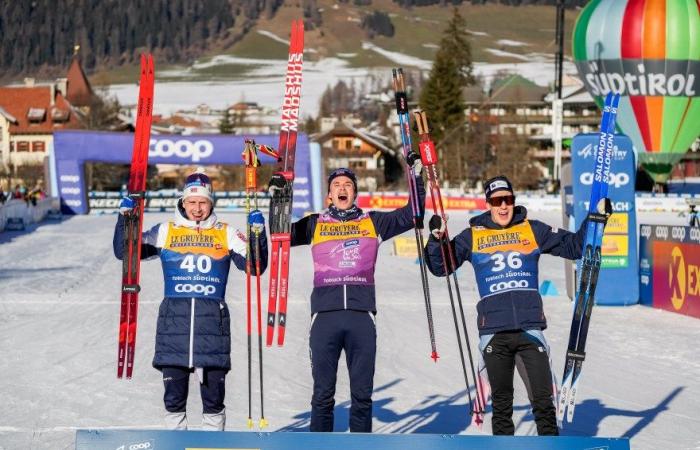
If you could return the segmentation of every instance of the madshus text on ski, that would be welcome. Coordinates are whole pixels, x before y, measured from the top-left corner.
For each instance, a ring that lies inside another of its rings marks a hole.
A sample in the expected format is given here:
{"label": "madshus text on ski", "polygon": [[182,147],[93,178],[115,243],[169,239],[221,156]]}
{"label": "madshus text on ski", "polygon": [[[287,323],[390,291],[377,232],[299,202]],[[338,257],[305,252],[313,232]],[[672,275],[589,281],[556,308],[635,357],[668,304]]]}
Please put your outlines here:
{"label": "madshus text on ski", "polygon": [[[259,401],[258,427],[266,428],[264,393],[263,322],[266,347],[285,344],[291,247],[309,245],[314,266],[309,342],[313,387],[309,430],[333,432],[338,361],[343,350],[347,356],[351,395],[349,426],[351,432],[372,432],[372,397],[377,345],[375,282],[375,269],[381,243],[412,229],[418,253],[417,263],[426,318],[430,360],[439,363],[438,347],[455,343],[437,342],[429,274],[446,281],[461,370],[470,420],[481,428],[490,402],[493,434],[513,434],[513,382],[516,357],[522,364],[539,435],[557,435],[565,419],[572,422],[601,261],[602,236],[612,207],[607,196],[619,95],[610,93],[605,100],[595,155],[588,216],[575,233],[528,218],[527,208],[516,204],[515,188],[507,177],[500,175],[485,181],[486,212],[470,219],[468,226],[451,239],[443,205],[438,168],[438,155],[425,111],[409,111],[403,69],[393,69],[392,76],[409,198],[407,204],[392,211],[364,211],[356,205],[357,179],[351,168],[335,168],[327,178],[328,208],[292,222],[294,168],[302,88],[304,28],[302,19],[292,22],[283,97],[279,142],[276,150],[246,138],[242,156],[245,166],[246,226],[243,232],[220,220],[213,210],[213,187],[202,167],[187,176],[173,219],[142,231],[155,74],[152,55],[143,55],[128,194],[121,202],[113,240],[115,256],[123,261],[117,368],[117,378],[133,378],[134,366],[141,259],[161,259],[165,294],[159,309],[153,366],[163,373],[165,422],[169,429],[187,429],[188,379],[194,375],[199,382],[203,408],[202,429],[222,431],[226,427],[225,378],[231,367],[231,322],[225,292],[231,263],[244,274],[246,298],[248,428],[254,427],[253,372],[257,370]],[[562,383],[559,388],[543,331],[548,326],[538,288],[538,260],[543,253],[570,259],[582,259]],[[264,217],[257,204],[259,152],[274,158],[274,170],[268,186],[271,196],[269,215],[270,255]],[[456,269],[468,261],[475,271],[479,298],[475,318],[465,308]],[[267,312],[263,311],[262,277],[269,261]],[[425,240],[425,211],[426,185],[433,202]],[[469,337],[469,322],[478,327],[479,343],[473,347]],[[257,342],[257,369],[253,368],[253,336]],[[412,143],[411,121],[420,141]]]}

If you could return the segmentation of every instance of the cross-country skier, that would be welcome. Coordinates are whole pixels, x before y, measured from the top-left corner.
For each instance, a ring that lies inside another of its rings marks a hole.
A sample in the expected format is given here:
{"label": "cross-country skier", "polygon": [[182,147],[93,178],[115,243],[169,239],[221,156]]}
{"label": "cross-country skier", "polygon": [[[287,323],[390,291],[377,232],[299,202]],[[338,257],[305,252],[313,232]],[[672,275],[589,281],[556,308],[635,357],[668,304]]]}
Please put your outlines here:
{"label": "cross-country skier", "polygon": [[[538,435],[558,435],[552,378],[547,345],[543,332],[547,326],[541,297],[538,291],[538,262],[540,255],[545,253],[569,259],[581,258],[586,229],[585,221],[576,233],[552,227],[536,220],[528,220],[526,207],[516,206],[512,183],[504,176],[497,176],[485,182],[485,193],[489,211],[470,219],[469,226],[451,241],[457,269],[467,260],[473,265],[481,299],[477,305],[480,345],[492,393],[492,430],[494,435],[513,435],[513,380],[517,355],[525,368],[524,380],[528,386]],[[436,276],[446,276],[440,249],[441,237],[445,230],[445,224],[440,216],[434,214],[429,223],[431,234],[425,250],[428,269]],[[604,199],[603,214],[609,217],[611,210],[609,199]]]}
{"label": "cross-country skier", "polygon": [[[364,211],[355,205],[357,182],[355,174],[350,169],[338,168],[328,176],[328,198],[331,205],[323,213],[309,215],[291,225],[291,246],[310,245],[314,264],[314,277],[311,298],[311,322],[309,342],[313,382],[312,406],[310,428],[312,432],[333,432],[336,380],[339,357],[344,349],[349,374],[351,397],[349,427],[351,432],[372,432],[372,398],[376,350],[376,330],[375,323],[376,307],[374,274],[379,244],[413,228],[413,216],[410,204],[390,212]],[[275,175],[270,182],[270,190],[284,188],[285,177]],[[422,177],[416,176],[421,210],[424,204],[425,192]],[[419,155],[409,156],[409,162],[418,175],[422,167]]]}
{"label": "cross-country skier", "polygon": [[[190,374],[194,372],[198,377],[203,405],[203,429],[223,431],[225,424],[225,377],[231,366],[230,356],[231,346],[229,309],[224,299],[231,260],[239,270],[245,271],[247,243],[244,234],[218,219],[214,212],[211,182],[207,175],[197,172],[187,177],[182,197],[179,201],[172,221],[158,224],[143,234],[141,259],[160,258],[164,274],[165,294],[159,309],[153,366],[162,372],[164,387],[165,420],[168,428],[179,430],[187,429],[186,407]],[[123,214],[134,208],[137,202],[127,196],[122,200],[113,242],[115,257],[123,259]],[[264,230],[264,217],[258,209],[249,214],[248,222],[253,229],[260,232],[261,271],[265,270],[267,263],[267,242]]]}

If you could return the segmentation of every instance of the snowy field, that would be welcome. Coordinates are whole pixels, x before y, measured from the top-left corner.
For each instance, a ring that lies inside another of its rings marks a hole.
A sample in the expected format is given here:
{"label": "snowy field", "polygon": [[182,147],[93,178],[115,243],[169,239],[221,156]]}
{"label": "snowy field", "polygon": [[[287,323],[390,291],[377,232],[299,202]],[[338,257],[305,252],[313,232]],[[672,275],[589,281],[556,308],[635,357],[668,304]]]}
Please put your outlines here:
{"label": "snowy field", "polygon": [[[178,70],[156,70],[156,79],[154,113],[168,115],[180,111],[192,110],[198,105],[204,103],[215,109],[222,109],[238,101],[257,102],[260,106],[276,109],[281,106],[287,60],[241,58],[229,55],[218,55],[209,59],[196,62],[190,67]],[[304,61],[304,68],[301,105],[301,116],[317,116],[320,98],[327,87],[331,87],[341,80],[349,84],[360,83],[370,80],[382,80],[387,87],[390,83],[391,68],[355,68],[343,59],[349,54],[339,54],[334,57],[323,58],[317,61]],[[496,55],[514,58],[522,62],[493,64],[480,62],[474,62],[474,75],[482,77],[487,86],[501,73],[514,73],[519,74],[543,86],[551,85],[554,77],[554,63],[552,55],[536,53],[522,55],[497,49],[486,49]],[[368,42],[363,42],[362,49],[371,50],[392,62],[394,66],[429,71],[432,65],[430,61],[387,50]],[[112,85],[108,87],[109,94],[115,96],[122,105],[135,105],[138,95],[138,87],[135,78],[134,83]],[[569,61],[564,61],[564,74],[576,74],[576,67]],[[523,46],[528,44],[517,41],[502,40],[497,42],[501,46]],[[217,76],[207,75],[200,71],[217,69]],[[287,41],[266,31],[267,36],[276,41]]]}
{"label": "snowy field", "polygon": [[[151,367],[157,309],[162,291],[162,274],[158,261],[144,263],[134,379],[130,381],[116,379],[116,350],[121,264],[112,256],[111,243],[115,215],[72,217],[61,223],[43,223],[30,233],[7,232],[0,234],[0,390],[3,406],[0,410],[0,449],[73,449],[76,428],[162,428],[162,384],[159,372]],[[563,434],[613,437],[630,436],[633,449],[699,449],[700,364],[696,345],[700,340],[700,320],[640,306],[595,308],[574,423],[565,427]],[[381,247],[376,276],[378,283],[378,352],[374,399],[374,431],[382,433],[427,433],[490,434],[490,415],[482,431],[469,422],[449,303],[443,279],[431,278],[438,349],[442,357],[436,365],[431,359],[418,269],[412,259],[393,256],[390,242]],[[307,342],[312,266],[308,247],[294,249],[286,346],[265,349],[265,408],[271,431],[303,431],[308,429],[311,382]],[[227,378],[228,430],[246,430],[247,408],[245,331],[242,273],[231,273],[228,290],[232,319],[234,369]],[[552,348],[555,370],[560,377],[572,308],[567,297],[545,297],[549,327],[546,334]],[[515,425],[517,435],[535,434],[535,426],[521,382],[516,385]],[[336,431],[347,431],[349,391],[346,369],[341,360],[336,411]],[[473,342],[476,346],[474,306],[477,298],[471,267],[459,272]],[[541,261],[541,279],[552,279],[559,292],[564,292],[563,262],[545,255]],[[200,426],[201,402],[193,379],[188,410],[192,429]],[[683,219],[671,214],[651,214],[640,217],[640,223],[681,223]],[[467,219],[466,214],[451,215],[453,235]],[[555,225],[561,221],[557,212],[533,215]],[[147,214],[146,226],[168,219],[169,214]],[[222,218],[240,226],[244,216],[226,213]]]}

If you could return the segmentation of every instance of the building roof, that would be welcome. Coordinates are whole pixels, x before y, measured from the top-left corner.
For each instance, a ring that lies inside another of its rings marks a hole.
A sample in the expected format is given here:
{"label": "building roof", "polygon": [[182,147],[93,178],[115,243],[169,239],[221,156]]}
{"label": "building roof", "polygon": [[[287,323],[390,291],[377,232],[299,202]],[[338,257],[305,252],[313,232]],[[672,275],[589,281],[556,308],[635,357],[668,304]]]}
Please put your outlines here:
{"label": "building roof", "polygon": [[[81,128],[80,122],[68,101],[59,93],[50,86],[38,86],[28,87],[19,86],[15,87],[0,87],[0,109],[4,110],[6,114],[14,118],[15,122],[11,124],[9,130],[11,134],[48,134],[57,129],[74,129]],[[52,105],[51,98],[52,93],[55,97]]]}
{"label": "building roof", "polygon": [[350,126],[342,122],[338,122],[334,128],[327,132],[317,137],[317,141],[321,144],[334,137],[351,135],[363,140],[378,149],[385,153],[388,153],[393,156],[396,156],[396,152],[376,138],[365,132],[356,128]]}
{"label": "building roof", "polygon": [[92,88],[83,70],[77,55],[73,57],[67,73],[67,90],[66,97],[71,104],[71,105],[79,107],[90,106],[94,95]]}

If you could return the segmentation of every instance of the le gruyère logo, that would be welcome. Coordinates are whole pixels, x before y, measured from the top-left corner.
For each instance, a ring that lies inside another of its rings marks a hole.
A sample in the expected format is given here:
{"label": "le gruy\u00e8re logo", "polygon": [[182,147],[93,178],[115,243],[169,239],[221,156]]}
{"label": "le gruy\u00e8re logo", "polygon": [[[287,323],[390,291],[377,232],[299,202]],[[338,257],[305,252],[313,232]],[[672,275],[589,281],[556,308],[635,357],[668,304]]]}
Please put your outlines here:
{"label": "le gruy\u00e8re logo", "polygon": [[684,302],[686,294],[686,266],[683,254],[679,246],[674,246],[674,247],[671,253],[671,262],[669,265],[669,285],[672,291],[671,299],[673,306],[676,310],[680,310]]}

